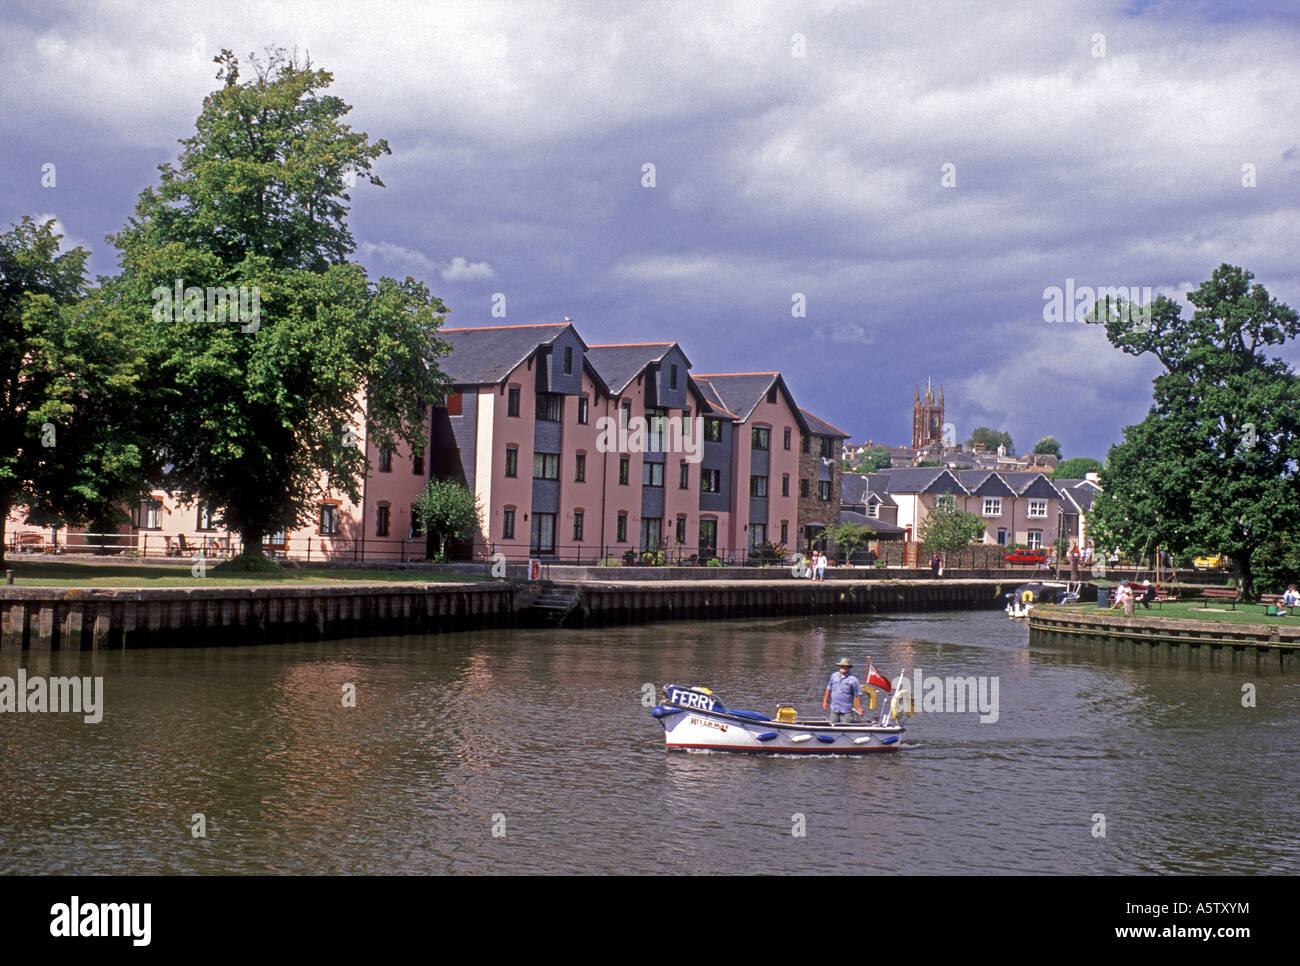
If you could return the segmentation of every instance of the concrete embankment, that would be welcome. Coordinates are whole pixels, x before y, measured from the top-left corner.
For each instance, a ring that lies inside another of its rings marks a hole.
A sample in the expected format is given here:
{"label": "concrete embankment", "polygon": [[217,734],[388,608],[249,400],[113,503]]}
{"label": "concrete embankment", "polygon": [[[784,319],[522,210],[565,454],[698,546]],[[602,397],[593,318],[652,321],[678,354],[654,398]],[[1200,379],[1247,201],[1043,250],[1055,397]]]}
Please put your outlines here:
{"label": "concrete embankment", "polygon": [[1098,610],[1036,606],[1028,617],[1031,634],[1036,641],[1051,645],[1082,645],[1099,649],[1111,649],[1118,653],[1135,653],[1159,647],[1173,648],[1212,660],[1249,658],[1273,661],[1286,665],[1293,663],[1300,644],[1300,625],[1286,626],[1191,619],[1176,619],[1145,616],[1129,617]]}
{"label": "concrete embankment", "polygon": [[772,580],[521,582],[340,584],[303,586],[133,589],[10,587],[0,588],[0,648],[30,650],[257,644],[290,641],[424,633],[520,625],[592,626],[670,620],[705,620],[815,614],[850,614],[937,610],[986,609],[1003,605],[1000,593],[1010,585],[994,580],[846,581],[817,582],[787,578]]}

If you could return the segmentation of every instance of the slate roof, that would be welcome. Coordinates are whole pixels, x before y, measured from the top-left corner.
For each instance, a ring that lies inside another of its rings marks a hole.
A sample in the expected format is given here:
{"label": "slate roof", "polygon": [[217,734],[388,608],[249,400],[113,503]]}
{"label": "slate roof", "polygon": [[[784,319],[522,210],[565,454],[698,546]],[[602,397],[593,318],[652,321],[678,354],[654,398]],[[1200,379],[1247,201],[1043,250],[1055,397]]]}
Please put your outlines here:
{"label": "slate roof", "polygon": [[904,493],[911,494],[933,492],[966,492],[965,488],[953,472],[941,467],[923,467],[917,468],[883,469],[872,475],[883,477],[885,487],[889,493]]}
{"label": "slate roof", "polygon": [[845,433],[806,410],[799,409],[808,425],[809,432],[814,435],[832,437],[843,439],[849,438],[850,434]]}
{"label": "slate roof", "polygon": [[1054,485],[1068,505],[1072,505],[1081,512],[1089,512],[1094,499],[1100,488],[1090,481],[1070,479],[1053,480]]}
{"label": "slate roof", "polygon": [[865,504],[869,493],[875,495],[882,505],[891,506],[897,505],[885,489],[885,481],[874,474],[862,474],[844,473],[841,478],[841,503],[845,505]]}
{"label": "slate roof", "polygon": [[[621,395],[629,384],[650,364],[662,361],[675,345],[681,353],[680,346],[674,342],[626,344],[603,344],[589,346],[586,351],[587,357],[615,395]],[[686,363],[689,368],[690,363],[687,358]]]}
{"label": "slate roof", "polygon": [[849,522],[866,525],[875,532],[882,535],[900,535],[906,533],[906,528],[880,520],[855,511],[841,510],[840,517],[841,522]]}
{"label": "slate roof", "polygon": [[[439,368],[458,386],[473,386],[499,384],[540,346],[550,344],[566,329],[572,329],[571,323],[537,324],[440,329],[437,336],[453,347],[450,355],[438,361]],[[577,336],[584,349],[586,344]]]}
{"label": "slate roof", "polygon": [[716,390],[709,381],[692,375],[690,381],[696,388],[700,395],[708,404],[712,411],[733,419],[737,418],[735,413],[726,408]]}
{"label": "slate roof", "polygon": [[[723,406],[742,422],[747,419],[775,382],[785,386],[779,372],[761,373],[730,373],[704,374],[694,377],[699,382],[708,382],[721,400]],[[802,418],[787,388],[784,393],[792,409]]]}

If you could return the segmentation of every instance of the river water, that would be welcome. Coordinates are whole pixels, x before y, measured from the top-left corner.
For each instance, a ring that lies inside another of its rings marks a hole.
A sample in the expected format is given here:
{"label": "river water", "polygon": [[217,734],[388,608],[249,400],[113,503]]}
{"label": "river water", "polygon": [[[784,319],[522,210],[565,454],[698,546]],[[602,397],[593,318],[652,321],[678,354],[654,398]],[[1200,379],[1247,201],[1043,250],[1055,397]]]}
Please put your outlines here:
{"label": "river water", "polygon": [[[0,872],[73,874],[232,873],[1291,873],[1300,872],[1300,766],[1293,746],[1300,724],[1300,675],[1272,664],[1192,657],[1163,649],[1136,656],[1029,644],[1029,632],[997,611],[665,624],[577,631],[512,630],[277,646],[0,655],[0,674],[103,676],[103,718],[92,725],[76,714],[0,713]],[[728,704],[774,713],[778,701],[815,712],[835,661],[847,655],[861,674],[868,654],[886,675],[921,666],[926,676],[975,676],[998,682],[998,713],[920,711],[908,721],[901,752],[861,757],[809,758],[670,752],[642,697],[669,682],[710,686]],[[1243,685],[1252,685],[1255,707],[1243,707]]]}

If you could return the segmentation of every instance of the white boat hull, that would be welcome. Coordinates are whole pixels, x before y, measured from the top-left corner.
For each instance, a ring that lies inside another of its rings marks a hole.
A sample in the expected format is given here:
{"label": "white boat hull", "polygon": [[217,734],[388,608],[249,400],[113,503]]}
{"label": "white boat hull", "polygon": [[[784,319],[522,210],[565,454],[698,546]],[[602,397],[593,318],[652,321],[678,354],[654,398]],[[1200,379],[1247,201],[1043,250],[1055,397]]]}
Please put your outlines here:
{"label": "white boat hull", "polygon": [[665,706],[659,718],[664,728],[667,748],[682,750],[715,750],[778,754],[855,754],[898,749],[904,729],[900,726],[852,725],[832,725],[826,721],[783,723],[770,720],[758,721],[725,714]]}

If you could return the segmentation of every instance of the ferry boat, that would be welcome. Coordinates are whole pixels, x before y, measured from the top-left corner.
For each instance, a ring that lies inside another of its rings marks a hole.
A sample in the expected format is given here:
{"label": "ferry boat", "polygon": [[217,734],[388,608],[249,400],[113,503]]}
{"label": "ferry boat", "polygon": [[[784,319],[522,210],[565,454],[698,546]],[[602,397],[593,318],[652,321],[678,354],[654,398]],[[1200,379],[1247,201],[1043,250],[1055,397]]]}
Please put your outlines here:
{"label": "ferry boat", "polygon": [[900,715],[912,713],[911,693],[901,683],[891,699],[883,701],[878,720],[873,724],[864,716],[863,724],[833,724],[827,719],[800,719],[792,707],[779,706],[775,719],[759,712],[728,707],[708,688],[670,685],[663,689],[659,704],[652,709],[652,715],[663,725],[667,749],[730,751],[775,754],[853,754],[898,750],[904,729],[899,722]]}

